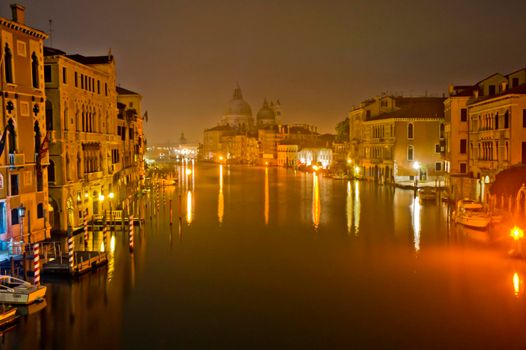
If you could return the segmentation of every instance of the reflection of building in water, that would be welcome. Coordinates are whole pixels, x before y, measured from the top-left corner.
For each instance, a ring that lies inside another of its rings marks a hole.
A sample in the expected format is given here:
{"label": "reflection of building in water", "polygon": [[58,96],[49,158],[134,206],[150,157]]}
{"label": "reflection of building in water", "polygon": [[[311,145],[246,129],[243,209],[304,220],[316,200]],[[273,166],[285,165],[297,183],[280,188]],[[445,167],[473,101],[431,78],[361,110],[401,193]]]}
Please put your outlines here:
{"label": "reflection of building in water", "polygon": [[193,219],[193,204],[192,191],[187,191],[187,211],[186,220],[188,224],[191,224]]}
{"label": "reflection of building in water", "polygon": [[352,186],[350,181],[348,181],[347,186],[347,197],[346,202],[347,220],[347,224],[348,234],[354,231],[354,235],[357,236],[359,232],[360,220],[360,198],[359,185],[357,181],[355,181],[354,186],[354,194],[353,196]]}
{"label": "reflection of building in water", "polygon": [[421,223],[421,206],[418,198],[416,197],[415,197],[411,206],[412,220],[412,224],[414,236],[414,248],[417,253],[420,249],[420,245]]}
{"label": "reflection of building in water", "polygon": [[319,179],[317,174],[313,172],[313,181],[312,202],[312,215],[314,227],[316,230],[319,226],[320,220],[320,214],[321,210],[320,206],[319,185]]}
{"label": "reflection of building in water", "polygon": [[264,212],[265,224],[268,225],[269,221],[269,186],[268,171],[268,167],[266,167],[265,170],[265,189],[264,187],[265,194],[264,192],[265,197]]}
{"label": "reflection of building in water", "polygon": [[219,185],[218,206],[218,211],[217,216],[218,214],[218,220],[220,224],[223,222],[224,210],[224,206],[223,185],[223,165],[219,165]]}

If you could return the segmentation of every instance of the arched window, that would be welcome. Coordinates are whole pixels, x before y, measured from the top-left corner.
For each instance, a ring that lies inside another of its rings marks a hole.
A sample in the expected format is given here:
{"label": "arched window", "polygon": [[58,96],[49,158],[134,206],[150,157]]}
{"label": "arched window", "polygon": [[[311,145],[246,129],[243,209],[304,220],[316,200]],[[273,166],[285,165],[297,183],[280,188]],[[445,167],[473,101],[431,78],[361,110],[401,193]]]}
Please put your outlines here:
{"label": "arched window", "polygon": [[408,145],[407,152],[407,159],[408,161],[412,161],[414,158],[414,147],[412,145]]}
{"label": "arched window", "polygon": [[414,127],[413,123],[409,123],[407,127],[407,135],[408,139],[413,139],[414,137]]}
{"label": "arched window", "polygon": [[80,179],[82,175],[81,174],[81,161],[80,152],[78,152],[77,155],[77,179]]}
{"label": "arched window", "polygon": [[16,150],[16,135],[14,123],[12,119],[9,119],[7,126],[8,132],[8,142],[9,144],[8,151],[10,154],[14,154]]}
{"label": "arched window", "polygon": [[34,153],[37,154],[40,152],[41,142],[41,134],[39,125],[38,121],[35,121],[34,126]]}
{"label": "arched window", "polygon": [[4,54],[4,58],[5,78],[7,83],[12,83],[14,82],[13,75],[13,70],[12,55],[11,50],[8,45],[8,44],[5,45]]}
{"label": "arched window", "polygon": [[46,113],[46,129],[49,130],[53,130],[53,108],[52,104],[50,100],[46,100],[45,107]]}
{"label": "arched window", "polygon": [[504,115],[504,128],[509,128],[509,113],[507,109]]}
{"label": "arched window", "polygon": [[445,127],[444,123],[440,123],[439,132],[439,138],[442,139],[445,137]]}
{"label": "arched window", "polygon": [[53,160],[50,160],[48,170],[48,181],[51,182],[55,182],[55,164]]}
{"label": "arched window", "polygon": [[33,87],[38,89],[40,87],[39,80],[39,64],[37,56],[35,52],[34,51],[31,57],[32,77],[32,81]]}

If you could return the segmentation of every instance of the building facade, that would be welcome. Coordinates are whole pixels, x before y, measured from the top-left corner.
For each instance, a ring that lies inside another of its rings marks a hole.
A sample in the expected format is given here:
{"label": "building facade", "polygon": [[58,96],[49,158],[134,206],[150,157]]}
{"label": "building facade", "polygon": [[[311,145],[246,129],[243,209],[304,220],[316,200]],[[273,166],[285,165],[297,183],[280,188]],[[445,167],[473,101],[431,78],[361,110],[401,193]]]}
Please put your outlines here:
{"label": "building facade", "polygon": [[44,66],[43,41],[47,38],[47,34],[25,25],[25,8],[20,5],[11,5],[12,13],[12,20],[0,18],[1,68],[2,72],[0,90],[2,102],[0,125],[2,136],[0,143],[0,238],[3,248],[8,248],[20,252],[25,243],[42,241],[50,236],[50,224],[47,219],[48,213],[48,165],[45,110]]}
{"label": "building facade", "polygon": [[50,144],[49,187],[50,201],[53,208],[53,215],[50,219],[54,230],[64,232],[70,227],[73,229],[81,227],[85,211],[90,216],[101,214],[105,208],[104,200],[113,190],[113,176],[119,170],[115,166],[115,153],[118,161],[122,159],[122,147],[117,130],[117,105],[115,63],[112,55],[89,57],[78,55],[67,55],[63,52],[55,49],[47,49],[45,58],[46,86],[46,123],[50,132]]}

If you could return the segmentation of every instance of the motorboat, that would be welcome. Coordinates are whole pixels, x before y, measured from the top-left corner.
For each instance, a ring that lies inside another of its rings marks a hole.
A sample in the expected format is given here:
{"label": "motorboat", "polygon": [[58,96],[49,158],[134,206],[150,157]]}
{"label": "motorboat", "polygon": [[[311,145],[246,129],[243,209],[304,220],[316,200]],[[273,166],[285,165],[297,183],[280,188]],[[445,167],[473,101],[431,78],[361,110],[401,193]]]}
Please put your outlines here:
{"label": "motorboat", "polygon": [[455,223],[461,224],[465,226],[479,229],[483,229],[487,228],[491,221],[491,216],[484,207],[482,203],[469,199],[458,200],[456,209],[453,215]]}
{"label": "motorboat", "polygon": [[7,275],[0,275],[0,303],[7,304],[22,304],[27,305],[37,301],[42,300],[45,296],[47,288],[43,285],[35,286],[26,281]]}
{"label": "motorboat", "polygon": [[3,307],[0,311],[0,327],[2,327],[6,326],[10,324],[17,319],[18,316],[16,315],[17,309],[13,307]]}
{"label": "motorboat", "polygon": [[419,189],[418,190],[418,195],[420,200],[423,201],[432,201],[436,200],[436,190],[430,187],[423,187]]}

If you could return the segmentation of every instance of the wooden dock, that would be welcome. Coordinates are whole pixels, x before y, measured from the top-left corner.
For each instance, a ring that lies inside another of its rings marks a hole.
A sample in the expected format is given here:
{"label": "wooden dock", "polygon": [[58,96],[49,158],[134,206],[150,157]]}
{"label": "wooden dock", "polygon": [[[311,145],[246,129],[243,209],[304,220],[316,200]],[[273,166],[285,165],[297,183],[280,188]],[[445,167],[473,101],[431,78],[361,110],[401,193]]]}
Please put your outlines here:
{"label": "wooden dock", "polygon": [[88,251],[74,251],[74,264],[72,269],[70,269],[67,255],[61,255],[54,258],[43,264],[42,269],[42,274],[53,274],[74,276],[78,276],[87,272],[95,270],[102,266],[107,265],[108,261],[106,252]]}

